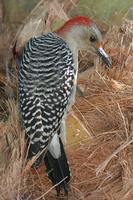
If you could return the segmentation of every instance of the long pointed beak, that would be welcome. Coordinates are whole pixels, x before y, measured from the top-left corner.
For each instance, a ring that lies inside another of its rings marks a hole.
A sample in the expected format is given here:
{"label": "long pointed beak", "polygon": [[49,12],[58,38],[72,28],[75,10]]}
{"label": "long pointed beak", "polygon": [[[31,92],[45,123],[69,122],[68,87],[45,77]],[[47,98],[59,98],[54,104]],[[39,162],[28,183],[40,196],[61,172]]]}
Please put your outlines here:
{"label": "long pointed beak", "polygon": [[110,68],[112,67],[112,63],[110,59],[103,49],[101,48],[103,47],[98,47],[100,48],[96,48],[97,54],[100,56],[98,57],[102,57],[101,58],[106,65]]}

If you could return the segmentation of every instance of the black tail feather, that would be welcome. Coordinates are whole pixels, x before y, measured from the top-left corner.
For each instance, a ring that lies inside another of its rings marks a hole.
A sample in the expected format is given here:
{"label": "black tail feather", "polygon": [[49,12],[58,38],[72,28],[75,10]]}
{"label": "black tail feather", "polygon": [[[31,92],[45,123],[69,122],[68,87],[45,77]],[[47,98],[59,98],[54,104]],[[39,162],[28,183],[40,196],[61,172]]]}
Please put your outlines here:
{"label": "black tail feather", "polygon": [[45,157],[44,159],[47,170],[48,176],[51,181],[52,181],[53,185],[57,184],[56,188],[57,192],[57,195],[61,194],[60,193],[61,188],[63,188],[66,194],[68,193],[68,183],[70,179],[70,175],[69,166],[67,162],[67,160],[63,145],[61,140],[60,138],[61,155],[58,159],[53,158],[53,157],[48,150]]}

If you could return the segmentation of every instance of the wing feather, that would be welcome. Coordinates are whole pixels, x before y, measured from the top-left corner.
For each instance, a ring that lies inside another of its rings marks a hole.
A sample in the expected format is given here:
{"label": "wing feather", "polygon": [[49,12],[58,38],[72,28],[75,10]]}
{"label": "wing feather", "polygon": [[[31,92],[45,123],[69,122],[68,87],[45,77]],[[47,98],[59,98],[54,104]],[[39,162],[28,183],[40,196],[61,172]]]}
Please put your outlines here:
{"label": "wing feather", "polygon": [[20,105],[24,127],[26,128],[26,131],[30,139],[31,144],[38,145],[40,149],[45,146],[46,146],[49,140],[49,137],[51,137],[58,132],[63,116],[69,103],[72,92],[74,86],[75,72],[73,58],[72,53],[65,41],[56,35],[52,33],[46,35],[31,39],[27,44],[25,48],[23,53],[22,60],[19,71],[19,91]]}

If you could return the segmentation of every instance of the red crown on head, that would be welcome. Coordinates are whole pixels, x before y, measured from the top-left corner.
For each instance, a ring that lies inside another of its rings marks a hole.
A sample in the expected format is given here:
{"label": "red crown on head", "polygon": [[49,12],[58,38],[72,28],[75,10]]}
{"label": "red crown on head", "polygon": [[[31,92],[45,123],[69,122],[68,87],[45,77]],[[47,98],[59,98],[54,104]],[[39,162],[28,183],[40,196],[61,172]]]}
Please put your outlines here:
{"label": "red crown on head", "polygon": [[92,24],[92,20],[85,16],[77,16],[73,18],[72,18],[65,23],[65,25],[69,26],[78,25],[84,25],[88,26]]}
{"label": "red crown on head", "polygon": [[61,34],[63,34],[67,31],[72,27],[76,25],[77,25],[92,26],[90,25],[94,22],[92,20],[85,16],[76,16],[70,19],[66,22],[65,23],[62,27],[57,30],[56,33]]}

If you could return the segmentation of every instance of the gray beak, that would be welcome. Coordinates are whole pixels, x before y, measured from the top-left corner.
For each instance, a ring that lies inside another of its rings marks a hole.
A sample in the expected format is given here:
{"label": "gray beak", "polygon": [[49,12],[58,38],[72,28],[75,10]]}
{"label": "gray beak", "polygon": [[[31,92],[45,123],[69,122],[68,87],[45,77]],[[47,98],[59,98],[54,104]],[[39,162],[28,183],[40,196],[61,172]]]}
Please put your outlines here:
{"label": "gray beak", "polygon": [[112,67],[112,63],[110,59],[103,49],[100,47],[101,48],[96,48],[97,53],[104,63],[110,68]]}

